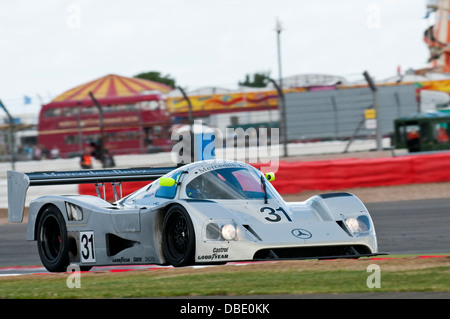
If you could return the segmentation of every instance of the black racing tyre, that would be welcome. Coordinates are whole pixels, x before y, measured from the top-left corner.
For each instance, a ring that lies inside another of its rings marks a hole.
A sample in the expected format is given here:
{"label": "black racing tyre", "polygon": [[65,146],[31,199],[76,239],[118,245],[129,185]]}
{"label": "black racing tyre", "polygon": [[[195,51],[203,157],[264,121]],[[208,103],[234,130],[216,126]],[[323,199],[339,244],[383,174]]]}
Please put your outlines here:
{"label": "black racing tyre", "polygon": [[167,262],[175,267],[179,267],[191,265],[194,263],[195,244],[195,235],[193,225],[190,217],[185,208],[179,205],[173,205],[166,213],[163,224],[162,243],[163,251],[166,258]]}
{"label": "black racing tyre", "polygon": [[42,262],[46,269],[51,272],[65,272],[69,264],[69,243],[65,221],[59,209],[54,206],[48,206],[44,211],[39,219],[37,230],[37,239],[38,251]]}

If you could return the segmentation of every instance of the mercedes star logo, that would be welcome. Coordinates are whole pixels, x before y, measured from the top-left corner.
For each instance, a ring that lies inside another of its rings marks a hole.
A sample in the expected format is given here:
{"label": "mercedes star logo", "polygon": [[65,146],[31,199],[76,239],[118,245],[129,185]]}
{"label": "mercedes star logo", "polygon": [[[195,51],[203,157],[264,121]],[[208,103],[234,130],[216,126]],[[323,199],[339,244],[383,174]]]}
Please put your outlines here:
{"label": "mercedes star logo", "polygon": [[303,239],[308,239],[312,237],[312,236],[311,232],[307,231],[308,230],[296,228],[291,231],[292,235],[298,238]]}

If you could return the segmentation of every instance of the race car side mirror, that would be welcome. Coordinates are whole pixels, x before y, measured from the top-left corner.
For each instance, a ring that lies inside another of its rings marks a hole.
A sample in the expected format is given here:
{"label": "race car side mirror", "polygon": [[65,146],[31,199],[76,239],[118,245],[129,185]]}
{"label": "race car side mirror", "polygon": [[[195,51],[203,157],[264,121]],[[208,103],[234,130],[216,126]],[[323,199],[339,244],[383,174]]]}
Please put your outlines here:
{"label": "race car side mirror", "polygon": [[267,180],[271,182],[275,180],[275,173],[271,172],[267,173],[266,172],[265,176]]}
{"label": "race car side mirror", "polygon": [[175,179],[172,178],[162,177],[159,180],[159,185],[161,186],[165,186],[170,187],[174,185],[175,185]]}

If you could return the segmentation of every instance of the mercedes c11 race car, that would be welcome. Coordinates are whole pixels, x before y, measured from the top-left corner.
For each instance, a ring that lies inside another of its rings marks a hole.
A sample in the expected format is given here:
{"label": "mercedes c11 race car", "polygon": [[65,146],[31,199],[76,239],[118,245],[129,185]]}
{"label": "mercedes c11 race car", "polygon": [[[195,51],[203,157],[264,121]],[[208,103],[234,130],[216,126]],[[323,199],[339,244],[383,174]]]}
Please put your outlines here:
{"label": "mercedes c11 race car", "polygon": [[[232,161],[206,160],[178,167],[118,169],[23,173],[8,170],[8,188],[9,222],[20,223],[23,219],[26,192],[29,186],[92,183],[96,184],[98,196],[82,195],[50,195],[31,200],[29,208],[26,240],[36,240],[39,254],[44,266],[51,272],[64,272],[70,264],[78,265],[82,270],[89,270],[92,266],[135,264],[160,264],[178,266],[198,264],[218,264],[235,261],[323,258],[354,258],[377,255],[378,251],[375,229],[370,215],[363,203],[354,195],[347,193],[333,193],[317,195],[301,202],[285,202],[269,181],[275,179],[272,173],[265,174],[247,163]],[[117,198],[112,204],[101,197],[100,188],[110,181],[117,196],[116,186],[123,182],[140,180],[152,181],[146,186],[123,198]]]}

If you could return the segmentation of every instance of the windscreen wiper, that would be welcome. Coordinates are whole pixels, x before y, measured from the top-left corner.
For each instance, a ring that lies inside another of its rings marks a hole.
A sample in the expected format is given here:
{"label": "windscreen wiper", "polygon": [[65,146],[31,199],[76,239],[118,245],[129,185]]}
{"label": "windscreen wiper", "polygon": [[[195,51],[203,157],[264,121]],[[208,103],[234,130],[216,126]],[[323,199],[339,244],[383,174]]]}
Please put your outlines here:
{"label": "windscreen wiper", "polygon": [[264,203],[267,204],[268,202],[268,197],[267,190],[265,182],[265,178],[266,179],[264,175],[261,175],[261,180],[262,186],[264,193]]}

